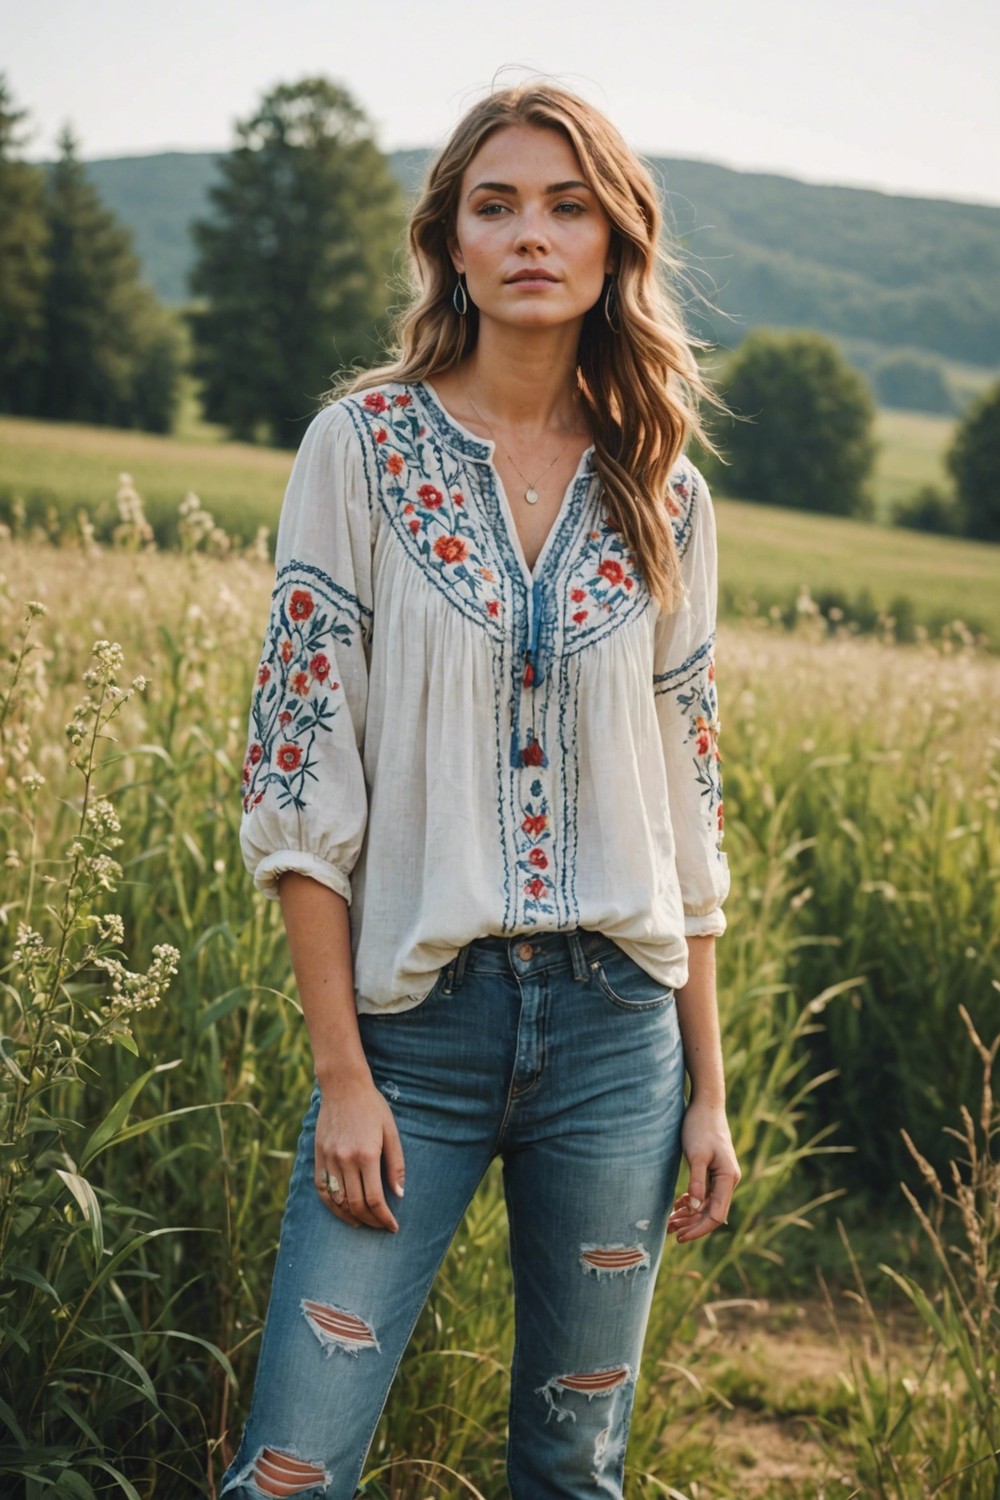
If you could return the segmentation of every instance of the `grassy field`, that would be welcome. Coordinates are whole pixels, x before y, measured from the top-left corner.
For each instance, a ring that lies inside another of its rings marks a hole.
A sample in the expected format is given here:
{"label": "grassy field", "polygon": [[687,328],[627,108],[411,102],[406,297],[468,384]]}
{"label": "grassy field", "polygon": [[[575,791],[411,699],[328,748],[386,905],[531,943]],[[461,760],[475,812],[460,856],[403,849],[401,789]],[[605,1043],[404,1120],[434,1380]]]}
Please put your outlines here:
{"label": "grassy field", "polygon": [[[946,622],[960,620],[995,645],[1000,641],[1000,547],[746,503],[726,498],[719,489],[722,612],[728,614],[793,608],[801,587],[859,620],[891,612],[936,631]],[[84,508],[101,536],[117,521],[116,492],[121,471],[130,473],[161,544],[175,542],[178,504],[192,490],[220,526],[247,544],[262,524],[273,531],[292,460],[292,453],[221,440],[218,431],[201,422],[190,400],[182,411],[181,436],[170,438],[83,426],[0,417],[0,517],[10,514],[14,496],[24,499],[30,519],[51,516],[50,531],[74,527],[78,510]],[[942,456],[952,425],[947,419],[885,411],[879,413],[880,458],[876,485],[883,514],[898,495],[943,476]]]}
{"label": "grassy field", "polygon": [[[718,654],[731,894],[718,974],[732,1127],[743,1174],[728,1233],[667,1251],[654,1305],[629,1455],[629,1499],[926,1500],[929,1494],[995,1500],[1000,1469],[988,1456],[1000,1427],[1000,1166],[997,1162],[996,1061],[973,1048],[957,1009],[966,1003],[987,1041],[996,1030],[996,980],[1000,967],[1000,661],[958,641],[904,647],[827,631],[806,614],[792,633],[762,622],[722,626]],[[0,1164],[0,1278],[0,1490],[31,1477],[31,1500],[135,1493],[147,1500],[214,1496],[249,1394],[291,1149],[312,1080],[278,908],[254,895],[238,852],[240,761],[272,570],[254,558],[87,550],[14,540],[0,543],[0,627],[10,652],[0,697],[4,888],[0,934]],[[504,1207],[494,1171],[470,1210],[428,1305],[372,1450],[365,1500],[504,1499],[503,1438],[511,1329]],[[48,606],[32,627],[39,648],[16,663],[25,598]],[[145,979],[159,944],[176,949],[177,976],[167,984]],[[898,1135],[902,1122],[923,1156],[918,1163]],[[128,701],[120,697],[136,673],[148,680]]]}

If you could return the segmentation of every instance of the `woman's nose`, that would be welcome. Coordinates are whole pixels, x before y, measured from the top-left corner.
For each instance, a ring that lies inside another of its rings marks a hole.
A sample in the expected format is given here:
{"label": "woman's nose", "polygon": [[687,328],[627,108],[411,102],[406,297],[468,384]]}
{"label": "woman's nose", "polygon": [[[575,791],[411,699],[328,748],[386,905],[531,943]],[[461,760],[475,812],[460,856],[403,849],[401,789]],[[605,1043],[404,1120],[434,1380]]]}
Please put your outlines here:
{"label": "woman's nose", "polygon": [[543,220],[540,215],[526,213],[518,226],[517,245],[518,251],[547,249],[549,243]]}

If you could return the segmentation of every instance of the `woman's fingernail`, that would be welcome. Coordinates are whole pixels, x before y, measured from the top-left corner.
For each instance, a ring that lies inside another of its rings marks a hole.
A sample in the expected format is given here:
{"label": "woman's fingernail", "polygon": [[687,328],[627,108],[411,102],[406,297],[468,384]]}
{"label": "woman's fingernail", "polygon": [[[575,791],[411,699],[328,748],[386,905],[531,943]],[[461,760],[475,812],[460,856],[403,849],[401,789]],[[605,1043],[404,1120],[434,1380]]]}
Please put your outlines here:
{"label": "woman's fingernail", "polygon": [[691,1197],[689,1201],[692,1207],[697,1210],[702,1206],[702,1200],[696,1197]]}
{"label": "woman's fingernail", "polygon": [[404,1197],[404,1186],[400,1183],[396,1183],[394,1186],[394,1191],[397,1197],[401,1199]]}

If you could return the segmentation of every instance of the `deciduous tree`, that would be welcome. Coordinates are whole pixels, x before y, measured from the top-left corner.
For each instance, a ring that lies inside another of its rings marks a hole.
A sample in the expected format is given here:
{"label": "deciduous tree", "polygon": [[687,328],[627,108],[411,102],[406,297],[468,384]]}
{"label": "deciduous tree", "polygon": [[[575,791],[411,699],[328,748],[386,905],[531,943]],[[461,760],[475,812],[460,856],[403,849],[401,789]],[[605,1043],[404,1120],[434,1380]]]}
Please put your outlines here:
{"label": "deciduous tree", "polygon": [[971,537],[1000,542],[1000,382],[996,382],[974,403],[958,427],[951,447],[946,456],[946,464],[955,482],[964,532]]}
{"label": "deciduous tree", "polygon": [[749,334],[727,364],[720,382],[724,397],[739,419],[718,436],[730,466],[723,471],[725,488],[739,497],[771,504],[845,515],[865,514],[870,508],[869,483],[875,452],[873,432],[874,406],[867,383],[840,355],[834,343],[811,331],[780,332],[764,329]]}

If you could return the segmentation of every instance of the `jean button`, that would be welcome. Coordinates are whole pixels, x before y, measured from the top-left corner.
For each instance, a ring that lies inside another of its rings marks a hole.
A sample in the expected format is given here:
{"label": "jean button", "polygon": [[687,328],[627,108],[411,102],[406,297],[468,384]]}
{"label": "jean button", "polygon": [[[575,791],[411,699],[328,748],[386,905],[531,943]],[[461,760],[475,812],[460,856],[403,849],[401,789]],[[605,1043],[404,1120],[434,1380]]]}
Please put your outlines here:
{"label": "jean button", "polygon": [[533,945],[528,942],[522,942],[517,949],[517,954],[523,961],[527,961],[531,959],[535,951]]}

